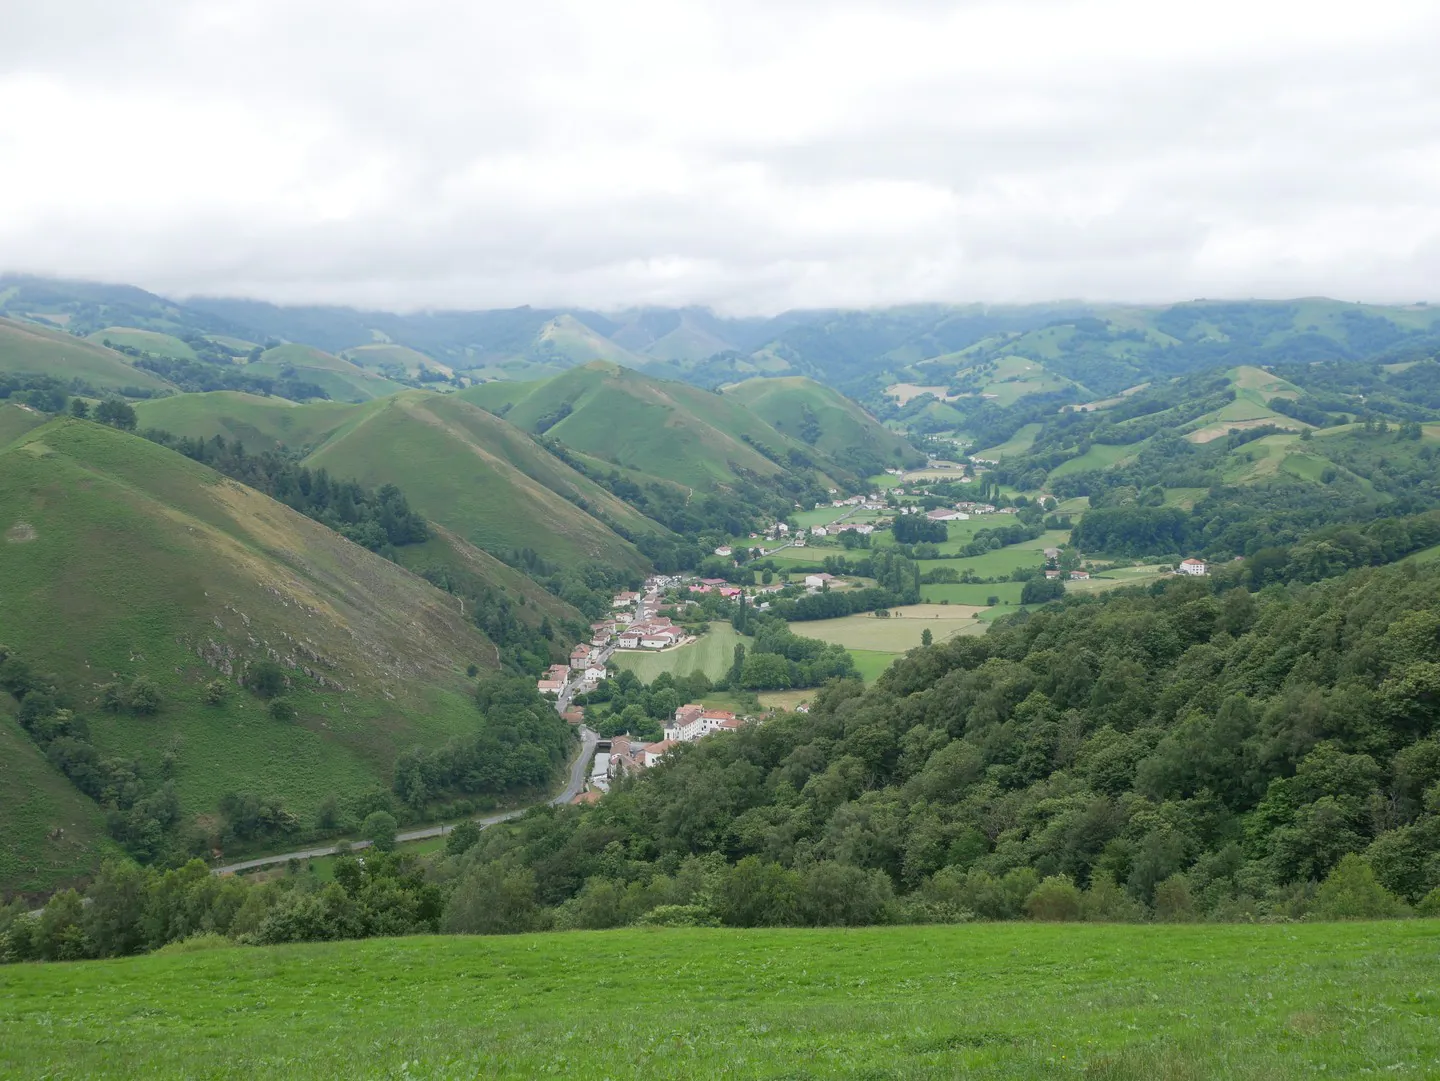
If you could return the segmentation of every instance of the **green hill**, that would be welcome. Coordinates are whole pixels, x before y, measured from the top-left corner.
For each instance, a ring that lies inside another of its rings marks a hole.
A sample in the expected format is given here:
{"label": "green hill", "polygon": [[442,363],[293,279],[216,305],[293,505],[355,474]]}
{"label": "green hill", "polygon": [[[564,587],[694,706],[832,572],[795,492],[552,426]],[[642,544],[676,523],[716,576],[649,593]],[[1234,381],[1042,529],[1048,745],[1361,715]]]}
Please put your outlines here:
{"label": "green hill", "polygon": [[275,347],[265,351],[257,361],[247,365],[246,370],[252,374],[294,378],[319,385],[335,402],[362,402],[389,395],[405,389],[403,385],[387,379],[348,360],[309,346],[290,344]]}
{"label": "green hill", "polygon": [[0,896],[8,892],[42,892],[75,882],[92,872],[106,855],[119,852],[119,847],[108,837],[102,810],[48,763],[42,751],[16,721],[7,706],[0,706],[0,789],[6,794],[0,810]]}
{"label": "green hill", "polygon": [[[786,470],[757,449],[762,447],[783,460],[790,452],[813,458],[812,448],[777,431],[740,402],[687,384],[654,379],[617,364],[594,363],[566,372],[539,385],[505,411],[505,419],[526,430],[555,439],[575,450],[618,466],[693,487],[727,484],[744,475],[772,478]],[[484,398],[489,392],[476,387],[460,394]]]}
{"label": "green hill", "polygon": [[[925,458],[902,437],[884,427],[856,403],[832,389],[805,377],[755,378],[723,389],[725,397],[739,402],[784,435],[812,446],[815,450],[864,474],[876,473],[886,466],[923,464]],[[879,467],[866,468],[872,462]]]}
{"label": "green hill", "polygon": [[108,327],[88,334],[87,340],[109,346],[124,346],[160,356],[189,360],[195,360],[197,355],[188,343],[170,334],[127,327]]}
{"label": "green hill", "polygon": [[68,384],[76,378],[101,391],[118,391],[129,387],[151,392],[170,389],[170,385],[155,375],[132,366],[123,355],[102,345],[33,324],[0,317],[0,372],[50,375]]}
{"label": "green hill", "polygon": [[549,560],[600,559],[631,570],[643,570],[647,561],[605,523],[612,522],[633,533],[663,532],[662,528],[544,450],[530,436],[459,396],[409,390],[402,394],[361,404],[314,402],[298,405],[279,399],[225,392],[180,396],[138,405],[139,424],[186,436],[239,438],[249,450],[265,450],[283,446],[308,454],[304,463],[373,487],[392,482],[403,490],[416,510],[479,547],[490,550],[530,548]]}
{"label": "green hill", "polygon": [[0,405],[0,448],[32,429],[46,423],[49,419],[47,415],[25,406],[7,402]]}
{"label": "green hill", "polygon": [[301,452],[318,445],[338,428],[371,407],[367,404],[317,401],[299,404],[278,397],[265,397],[234,391],[215,391],[206,393],[184,394],[135,404],[140,429],[153,428],[192,438],[210,438],[217,435],[240,440],[248,450],[256,452],[284,447]]}
{"label": "green hill", "polygon": [[[50,672],[89,723],[90,739],[102,756],[134,757],[151,776],[172,778],[185,819],[213,814],[223,793],[237,791],[280,799],[308,825],[322,800],[388,786],[396,752],[418,743],[432,745],[475,727],[477,714],[467,692],[466,665],[494,666],[495,646],[460,614],[456,598],[275,501],[147,440],[92,423],[59,418],[24,435],[0,452],[0,582],[0,625],[8,645],[38,671]],[[251,666],[268,659],[282,665],[296,718],[278,721],[239,683]],[[100,709],[105,684],[127,686],[140,676],[158,687],[161,708],[151,717]],[[230,691],[220,706],[205,703],[206,686],[217,679]]]}
{"label": "green hill", "polygon": [[531,549],[551,560],[597,559],[630,570],[642,570],[649,564],[634,546],[614,532],[606,521],[636,532],[664,532],[660,527],[538,446],[528,435],[458,396],[411,391],[361,410],[306,459],[306,464],[374,486],[392,483],[402,488],[414,508],[483,549]]}
{"label": "green hill", "polygon": [[452,368],[418,351],[405,346],[387,343],[378,343],[345,350],[339,355],[344,359],[367,370],[384,373],[390,371],[403,371],[407,377],[414,378],[424,371],[440,372],[448,377],[453,374]]}

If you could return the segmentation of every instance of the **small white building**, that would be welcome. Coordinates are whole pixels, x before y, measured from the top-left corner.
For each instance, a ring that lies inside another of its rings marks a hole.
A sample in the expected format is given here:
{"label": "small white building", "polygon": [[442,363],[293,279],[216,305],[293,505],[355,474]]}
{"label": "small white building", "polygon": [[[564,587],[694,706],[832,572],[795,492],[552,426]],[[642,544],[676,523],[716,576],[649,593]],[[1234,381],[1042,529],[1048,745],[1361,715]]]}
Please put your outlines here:
{"label": "small white building", "polygon": [[1204,576],[1208,574],[1208,565],[1202,560],[1191,558],[1187,558],[1178,565],[1177,570],[1180,573],[1195,576]]}
{"label": "small white building", "polygon": [[721,557],[728,557],[733,554],[733,550],[731,546],[723,545],[714,549],[714,555]]}
{"label": "small white building", "polygon": [[831,581],[832,581],[834,576],[828,573],[821,572],[807,575],[804,580],[805,587],[814,588],[821,588]]}

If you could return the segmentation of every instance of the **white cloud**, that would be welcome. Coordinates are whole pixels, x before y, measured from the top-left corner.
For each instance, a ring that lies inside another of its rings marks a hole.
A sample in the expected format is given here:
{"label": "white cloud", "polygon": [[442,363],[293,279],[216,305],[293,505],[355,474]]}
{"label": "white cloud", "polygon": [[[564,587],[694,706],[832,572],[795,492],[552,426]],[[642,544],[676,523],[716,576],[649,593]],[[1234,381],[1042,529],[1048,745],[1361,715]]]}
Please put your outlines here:
{"label": "white cloud", "polygon": [[1379,300],[1433,298],[1440,251],[1440,8],[1428,0],[1166,4],[1125,0],[971,2],[770,0],[478,3],[455,0],[139,0],[0,1],[0,262],[4,268],[122,280],[173,293],[224,293],[393,307],[704,302],[738,311],[927,300],[1146,299],[1315,293]]}

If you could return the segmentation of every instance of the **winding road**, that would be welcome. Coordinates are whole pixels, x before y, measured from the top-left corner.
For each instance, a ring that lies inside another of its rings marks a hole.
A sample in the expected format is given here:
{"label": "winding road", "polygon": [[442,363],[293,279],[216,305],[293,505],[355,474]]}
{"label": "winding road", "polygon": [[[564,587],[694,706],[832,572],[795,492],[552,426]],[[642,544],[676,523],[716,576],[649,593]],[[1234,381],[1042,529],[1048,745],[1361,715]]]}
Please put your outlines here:
{"label": "winding road", "polygon": [[[566,804],[583,790],[590,772],[599,737],[596,733],[582,726],[580,730],[582,750],[571,766],[566,787],[560,794],[540,804],[533,805],[472,819],[475,823],[483,827],[516,818],[526,813],[533,806]],[[288,862],[334,855],[340,851],[340,845],[325,846],[250,859],[212,868],[212,874],[235,873]],[[396,840],[400,843],[445,836],[456,827],[453,823],[397,833]],[[358,850],[371,846],[371,841],[362,840],[349,843],[350,850]]]}

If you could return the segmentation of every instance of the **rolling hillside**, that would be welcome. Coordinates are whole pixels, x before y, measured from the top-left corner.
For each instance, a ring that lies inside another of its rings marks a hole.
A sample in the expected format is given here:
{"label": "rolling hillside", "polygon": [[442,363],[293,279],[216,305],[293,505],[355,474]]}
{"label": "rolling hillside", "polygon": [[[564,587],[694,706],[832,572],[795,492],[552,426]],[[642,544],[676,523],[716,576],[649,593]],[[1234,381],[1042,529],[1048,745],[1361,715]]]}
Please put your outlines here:
{"label": "rolling hillside", "polygon": [[225,392],[181,396],[137,405],[140,424],[183,436],[206,438],[221,434],[255,451],[284,447],[307,454],[304,464],[374,487],[394,482],[419,512],[484,550],[533,550],[552,562],[597,558],[632,571],[646,568],[644,557],[605,523],[615,523],[632,534],[661,533],[665,530],[543,449],[529,435],[458,396],[408,390],[402,394],[361,404],[318,402],[297,405],[279,399]]}
{"label": "rolling hillside", "polygon": [[[924,455],[918,452],[902,437],[886,429],[859,405],[832,389],[805,377],[756,378],[723,389],[725,397],[739,402],[784,435],[808,444],[820,453],[857,469],[864,463],[872,460],[886,465],[923,465]],[[878,472],[878,469],[859,469],[863,472]]]}
{"label": "rolling hillside", "polygon": [[[614,364],[594,363],[569,371],[539,385],[508,407],[504,419],[526,430],[555,439],[584,454],[621,467],[697,488],[730,483],[745,474],[764,478],[782,473],[785,468],[755,449],[758,445],[783,458],[792,451],[805,458],[815,454],[804,442],[783,435],[737,401],[682,383],[658,380]],[[460,394],[484,400],[491,392],[475,387]]]}
{"label": "rolling hillside", "polygon": [[87,340],[107,346],[124,346],[152,354],[179,359],[196,360],[196,353],[188,343],[172,335],[126,327],[108,327],[87,335]]}
{"label": "rolling hillside", "polygon": [[132,366],[123,354],[64,332],[6,318],[0,317],[0,372],[50,375],[68,384],[76,378],[100,391],[116,391],[135,387],[148,393],[168,389],[170,384],[151,373]]}
{"label": "rolling hillside", "polygon": [[[184,817],[211,814],[226,791],[278,798],[308,822],[322,800],[388,785],[396,752],[417,743],[432,745],[474,727],[477,715],[467,693],[466,665],[494,666],[495,646],[461,615],[456,601],[419,578],[271,499],[144,439],[89,422],[58,419],[27,433],[0,452],[0,582],[0,623],[7,643],[36,670],[56,673],[58,684],[89,722],[90,738],[102,756],[135,757],[148,773],[172,778]],[[276,661],[287,676],[294,720],[275,720],[241,682],[253,664]],[[161,704],[153,717],[100,709],[104,685],[127,686],[139,676],[157,685]],[[206,686],[217,679],[228,692],[219,706],[205,703]]]}
{"label": "rolling hillside", "polygon": [[458,396],[413,391],[378,402],[360,412],[307,457],[306,464],[374,487],[391,482],[402,488],[416,510],[487,550],[531,548],[549,560],[597,559],[628,570],[643,570],[648,564],[643,555],[604,523],[613,522],[636,533],[664,530],[541,448],[528,435]]}
{"label": "rolling hillside", "polygon": [[287,344],[266,350],[258,360],[246,366],[246,372],[275,377],[285,376],[318,385],[336,402],[362,402],[389,395],[405,389],[402,384],[396,383],[343,358],[306,345]]}
{"label": "rolling hillside", "polygon": [[105,856],[119,853],[119,846],[108,837],[102,810],[48,763],[44,754],[18,723],[7,706],[0,706],[0,788],[6,795],[0,813],[0,896],[7,892],[41,892],[79,881],[94,870]]}

